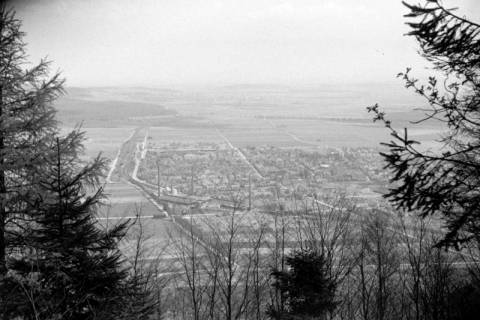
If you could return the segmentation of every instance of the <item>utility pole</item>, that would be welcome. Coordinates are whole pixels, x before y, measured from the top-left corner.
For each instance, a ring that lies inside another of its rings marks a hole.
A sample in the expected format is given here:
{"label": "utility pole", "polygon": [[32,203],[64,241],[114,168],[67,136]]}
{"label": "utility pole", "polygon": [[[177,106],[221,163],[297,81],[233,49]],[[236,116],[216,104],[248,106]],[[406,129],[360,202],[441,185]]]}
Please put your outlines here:
{"label": "utility pole", "polygon": [[249,202],[248,209],[250,212],[251,208],[251,192],[252,194],[251,185],[251,173],[249,173]]}
{"label": "utility pole", "polygon": [[157,172],[157,197],[160,197],[160,170],[159,159],[156,160]]}
{"label": "utility pole", "polygon": [[191,174],[190,189],[190,194],[193,195],[194,191],[193,179],[194,169],[192,164],[191,170]]}

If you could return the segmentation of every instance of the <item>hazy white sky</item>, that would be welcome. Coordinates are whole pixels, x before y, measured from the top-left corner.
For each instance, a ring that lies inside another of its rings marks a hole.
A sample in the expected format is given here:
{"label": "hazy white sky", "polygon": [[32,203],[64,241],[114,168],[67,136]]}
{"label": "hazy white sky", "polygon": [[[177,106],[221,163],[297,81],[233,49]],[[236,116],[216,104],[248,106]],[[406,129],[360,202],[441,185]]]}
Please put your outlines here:
{"label": "hazy white sky", "polygon": [[[28,53],[33,61],[47,55],[54,63],[53,68],[62,70],[69,86],[83,86],[136,85],[163,86],[171,84],[273,83],[283,84],[316,84],[328,82],[374,82],[393,81],[396,74],[411,65],[418,74],[425,73],[423,60],[418,55],[415,40],[402,35],[407,31],[402,15],[407,12],[399,0],[141,0],[25,0],[16,2],[17,15],[24,20],[24,29],[27,33]],[[480,12],[480,1],[476,0],[446,1],[462,7],[465,13]]]}

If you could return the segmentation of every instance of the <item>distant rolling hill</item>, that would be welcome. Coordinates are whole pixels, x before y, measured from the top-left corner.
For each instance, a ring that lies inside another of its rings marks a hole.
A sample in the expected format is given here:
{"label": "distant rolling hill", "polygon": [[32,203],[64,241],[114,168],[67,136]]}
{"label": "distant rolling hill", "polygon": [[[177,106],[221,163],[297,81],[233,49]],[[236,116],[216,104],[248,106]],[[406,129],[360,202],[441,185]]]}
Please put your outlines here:
{"label": "distant rolling hill", "polygon": [[105,127],[138,124],[149,119],[164,117],[170,117],[178,115],[176,111],[168,109],[161,105],[130,101],[100,100],[94,100],[78,98],[72,98],[68,96],[58,99],[54,106],[58,109],[57,118],[66,126],[71,126],[82,122],[84,127]]}

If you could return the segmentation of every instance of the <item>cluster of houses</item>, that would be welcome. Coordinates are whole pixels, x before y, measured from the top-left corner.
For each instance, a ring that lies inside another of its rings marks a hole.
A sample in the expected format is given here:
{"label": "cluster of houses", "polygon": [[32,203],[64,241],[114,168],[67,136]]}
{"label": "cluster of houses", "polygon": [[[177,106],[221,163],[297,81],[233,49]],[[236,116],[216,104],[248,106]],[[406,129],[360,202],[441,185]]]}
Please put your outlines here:
{"label": "cluster of houses", "polygon": [[149,151],[139,171],[139,177],[153,185],[157,185],[163,190],[174,190],[179,192],[159,192],[159,199],[172,214],[200,213],[215,210],[249,210],[253,208],[260,208],[275,202],[281,202],[287,207],[313,193],[331,194],[340,190],[359,197],[374,198],[380,195],[387,181],[382,165],[382,161],[376,149],[358,148],[330,149],[325,152],[313,149],[290,149],[267,146],[261,147],[248,147],[241,150],[242,155],[225,145],[211,145],[206,146],[194,145],[183,145],[179,148],[168,148]]}

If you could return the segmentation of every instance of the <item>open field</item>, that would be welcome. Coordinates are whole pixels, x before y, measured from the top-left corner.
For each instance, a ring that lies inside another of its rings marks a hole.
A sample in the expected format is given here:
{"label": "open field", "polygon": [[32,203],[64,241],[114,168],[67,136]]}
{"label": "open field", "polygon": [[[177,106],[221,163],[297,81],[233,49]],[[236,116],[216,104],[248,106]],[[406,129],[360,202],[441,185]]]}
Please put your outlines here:
{"label": "open field", "polygon": [[[173,143],[193,144],[199,142],[209,142],[218,143],[225,142],[224,136],[233,146],[242,148],[249,146],[271,146],[288,148],[301,147],[335,148],[350,147],[378,147],[382,141],[389,141],[391,137],[389,131],[381,125],[370,122],[358,123],[317,119],[276,119],[264,120],[257,118],[253,119],[225,119],[220,123],[211,126],[187,128],[178,128],[173,126],[155,127],[150,128],[149,143],[150,148]],[[409,131],[412,137],[426,142],[433,141],[443,132],[441,128],[433,127],[429,128],[414,128]]]}
{"label": "open field", "polygon": [[213,126],[201,128],[196,127],[190,128],[182,128],[165,126],[163,127],[150,127],[148,140],[149,144],[149,148],[156,147],[172,143],[185,143],[190,144],[200,142],[204,142],[223,143],[223,138],[218,134]]}
{"label": "open field", "polygon": [[388,139],[388,132],[381,126],[370,123],[363,125],[350,124],[346,122],[337,121],[337,122],[325,120],[288,120],[274,120],[268,121],[277,128],[277,131],[281,131],[300,143],[306,143],[312,145],[316,145],[322,148],[333,147],[333,148],[350,147],[375,147],[379,145],[380,141],[384,141]]}
{"label": "open field", "polygon": [[135,102],[133,101],[111,100],[102,101],[96,100],[88,100],[69,97],[65,97],[58,100],[56,104],[58,111],[57,115],[59,120],[66,125],[74,125],[83,122],[86,127],[112,127],[129,125],[127,123],[142,123],[146,119],[154,117],[171,117],[176,115],[175,110],[170,110],[161,105]]}
{"label": "open field", "polygon": [[[225,121],[216,127],[190,128],[162,127],[152,127],[149,136],[149,149],[172,143],[191,144],[202,142],[223,143],[226,137],[233,146],[241,148],[249,146],[273,146],[282,148],[307,147],[317,147],[321,149],[329,148],[356,147],[379,147],[382,141],[387,141],[391,139],[390,132],[379,124],[367,123],[354,123],[326,120],[300,120],[296,119],[282,120],[278,119],[270,120],[252,119],[248,121]],[[444,131],[440,128],[414,128],[408,131],[412,137],[428,143],[434,141]]]}
{"label": "open field", "polygon": [[[132,127],[118,127],[114,128],[108,127],[82,127],[82,129],[85,133],[86,140],[84,142],[85,152],[85,156],[91,158],[97,156],[100,152],[105,157],[109,159],[114,159],[121,145],[132,133],[134,128]],[[62,134],[65,134],[73,129],[73,127],[62,127]]]}
{"label": "open field", "polygon": [[[337,148],[346,147],[378,147],[381,141],[390,141],[389,132],[383,127],[378,124],[368,123],[354,123],[325,120],[303,120],[293,119],[287,120],[277,119],[269,120],[253,119],[249,121],[239,121],[235,123],[224,122],[218,131],[213,125],[202,127],[176,127],[172,126],[150,127],[148,141],[148,148],[155,148],[173,143],[188,144],[194,144],[200,142],[221,144],[225,142],[224,135],[234,146],[242,148],[249,146],[264,146],[269,145],[282,148],[305,147],[317,147],[321,149],[329,147]],[[103,128],[85,128],[87,140],[85,144],[86,148],[86,155],[90,157],[96,156],[100,151],[106,157],[110,159],[114,158],[121,144],[132,133],[133,127]],[[415,128],[408,131],[413,138],[424,140],[427,144],[437,138],[443,131],[439,128]]]}
{"label": "open field", "polygon": [[149,201],[143,196],[141,192],[132,185],[125,182],[119,182],[117,183],[110,183],[106,185],[105,193],[108,197],[104,207],[102,207],[99,213],[101,217],[107,217],[107,215],[111,217],[131,217],[137,214],[144,216],[152,216],[158,213],[158,209]]}
{"label": "open field", "polygon": [[409,121],[416,119],[422,114],[411,110],[416,107],[422,107],[424,102],[399,84],[377,85],[330,85],[303,87],[245,85],[185,88],[76,88],[68,89],[68,95],[58,102],[59,117],[65,126],[72,126],[83,121],[88,134],[87,152],[90,156],[102,150],[109,158],[134,127],[151,127],[149,142],[150,147],[172,143],[220,142],[224,140],[219,132],[235,146],[240,147],[266,145],[281,147],[370,147],[378,146],[381,141],[390,140],[389,133],[380,123],[372,123],[370,114],[364,108],[378,101],[397,130],[408,126],[413,137],[433,141],[443,129],[438,123],[421,124],[416,128]]}
{"label": "open field", "polygon": [[86,128],[86,136],[87,140],[85,144],[86,146],[86,151],[87,155],[94,156],[101,152],[103,156],[104,156],[110,159],[113,159],[118,151],[120,145],[124,141],[132,134],[133,128],[127,127],[120,128]]}
{"label": "open field", "polygon": [[[182,235],[177,229],[171,220],[160,218],[152,218],[152,216],[162,216],[158,209],[149,201],[144,196],[141,192],[132,185],[125,182],[119,182],[115,183],[110,183],[106,185],[105,193],[108,197],[104,206],[101,206],[98,213],[99,217],[99,223],[104,226],[109,226],[129,220],[136,223],[130,227],[127,237],[122,244],[122,250],[128,258],[134,256],[136,243],[140,234],[142,238],[144,257],[141,258],[152,260],[162,256],[163,261],[174,254],[173,249],[169,246],[173,239],[179,239]],[[138,221],[135,218],[136,214],[140,216]]]}

